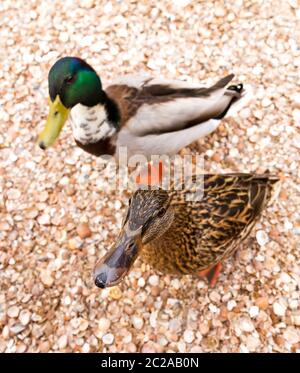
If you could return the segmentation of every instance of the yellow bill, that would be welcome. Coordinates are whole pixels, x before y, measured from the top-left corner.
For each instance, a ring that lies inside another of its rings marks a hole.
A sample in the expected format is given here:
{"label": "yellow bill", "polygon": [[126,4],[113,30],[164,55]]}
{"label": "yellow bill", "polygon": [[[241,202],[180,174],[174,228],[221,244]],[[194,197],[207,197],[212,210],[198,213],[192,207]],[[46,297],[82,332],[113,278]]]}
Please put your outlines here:
{"label": "yellow bill", "polygon": [[63,105],[58,95],[57,95],[54,101],[49,100],[50,102],[50,108],[45,127],[41,134],[39,136],[38,140],[38,144],[41,149],[45,149],[52,145],[58,137],[68,117],[70,110]]}

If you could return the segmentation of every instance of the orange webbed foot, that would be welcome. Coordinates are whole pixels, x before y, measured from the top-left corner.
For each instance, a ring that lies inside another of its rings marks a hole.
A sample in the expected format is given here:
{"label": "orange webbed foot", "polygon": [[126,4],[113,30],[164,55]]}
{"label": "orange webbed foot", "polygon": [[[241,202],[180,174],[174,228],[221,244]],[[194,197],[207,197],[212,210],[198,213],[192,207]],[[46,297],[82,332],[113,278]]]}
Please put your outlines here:
{"label": "orange webbed foot", "polygon": [[220,273],[222,268],[222,264],[220,263],[219,263],[212,267],[211,267],[199,272],[199,277],[206,277],[208,280],[209,284],[212,288],[215,287],[216,283],[217,283],[218,277]]}
{"label": "orange webbed foot", "polygon": [[163,164],[161,160],[157,165],[151,165],[149,162],[147,165],[147,169],[143,169],[140,174],[136,178],[136,184],[153,185],[161,185],[163,174]]}

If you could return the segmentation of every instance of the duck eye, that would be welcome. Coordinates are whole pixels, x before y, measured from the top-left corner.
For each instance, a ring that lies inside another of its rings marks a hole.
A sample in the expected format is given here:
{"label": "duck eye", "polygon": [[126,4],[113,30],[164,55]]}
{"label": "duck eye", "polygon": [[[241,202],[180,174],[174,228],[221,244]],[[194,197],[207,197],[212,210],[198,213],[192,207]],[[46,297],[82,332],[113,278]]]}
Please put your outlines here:
{"label": "duck eye", "polygon": [[67,77],[64,81],[66,84],[71,84],[76,79],[76,75],[71,75]]}
{"label": "duck eye", "polygon": [[164,208],[162,208],[158,211],[157,216],[157,217],[161,217],[165,215],[166,211],[166,209]]}

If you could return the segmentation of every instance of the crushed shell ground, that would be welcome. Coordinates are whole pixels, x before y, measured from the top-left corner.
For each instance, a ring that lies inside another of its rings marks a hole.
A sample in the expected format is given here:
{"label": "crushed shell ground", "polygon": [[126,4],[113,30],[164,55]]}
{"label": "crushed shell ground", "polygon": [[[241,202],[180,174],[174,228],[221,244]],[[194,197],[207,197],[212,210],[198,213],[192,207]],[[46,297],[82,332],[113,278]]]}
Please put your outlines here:
{"label": "crushed shell ground", "polygon": [[[240,1],[199,1],[180,0],[155,2],[145,1],[4,1],[0,5],[1,26],[0,33],[0,80],[0,346],[0,352],[96,351],[151,352],[300,352],[299,268],[300,200],[300,92],[299,88],[300,50],[300,5],[298,0],[281,1],[275,0]],[[267,169],[279,175],[282,183],[279,197],[268,207],[237,255],[224,263],[224,269],[215,288],[211,290],[205,281],[191,277],[175,278],[161,275],[138,260],[129,276],[117,287],[102,291],[94,286],[91,274],[96,261],[107,251],[117,235],[128,196],[126,192],[112,191],[110,185],[110,172],[102,161],[82,152],[75,144],[68,122],[55,146],[45,152],[36,146],[36,137],[44,124],[48,109],[47,73],[56,59],[65,55],[75,55],[84,58],[99,72],[104,86],[119,76],[144,70],[152,75],[211,83],[231,72],[236,75],[235,82],[250,83],[256,96],[237,116],[226,118],[215,133],[191,146],[183,152],[202,153],[205,157],[205,170],[213,172],[263,172]]]}

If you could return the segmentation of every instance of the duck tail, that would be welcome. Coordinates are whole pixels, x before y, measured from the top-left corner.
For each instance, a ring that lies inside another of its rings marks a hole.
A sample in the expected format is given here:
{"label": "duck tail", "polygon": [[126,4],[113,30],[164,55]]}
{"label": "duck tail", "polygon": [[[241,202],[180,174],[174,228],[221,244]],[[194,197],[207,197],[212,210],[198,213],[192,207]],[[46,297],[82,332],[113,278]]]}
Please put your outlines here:
{"label": "duck tail", "polygon": [[261,182],[269,186],[270,189],[272,189],[274,185],[278,183],[280,181],[280,177],[277,175],[270,173],[271,172],[267,169],[261,174],[256,174],[254,178],[256,181]]}
{"label": "duck tail", "polygon": [[269,174],[267,170],[266,174],[268,178],[268,194],[267,199],[268,197],[268,203],[271,204],[277,199],[281,190],[281,186],[282,184],[279,177],[278,176],[273,174]]}
{"label": "duck tail", "polygon": [[227,106],[223,112],[213,119],[215,119],[219,120],[223,118],[228,114],[232,116],[233,116],[239,111],[251,100],[253,96],[253,92],[251,87],[249,85],[245,86],[244,84],[240,83],[236,85],[230,85],[230,86],[226,88],[224,95],[227,96],[231,96],[232,98]]}
{"label": "duck tail", "polygon": [[258,208],[262,208],[264,206],[272,203],[278,196],[280,192],[281,187],[280,178],[276,175],[270,174],[268,170],[263,174],[259,175],[255,175],[254,180],[253,178],[254,184],[252,185],[253,189],[252,192],[254,197],[255,191],[257,192],[256,196],[252,200],[252,204],[256,203],[253,201],[259,202],[257,206]]}

